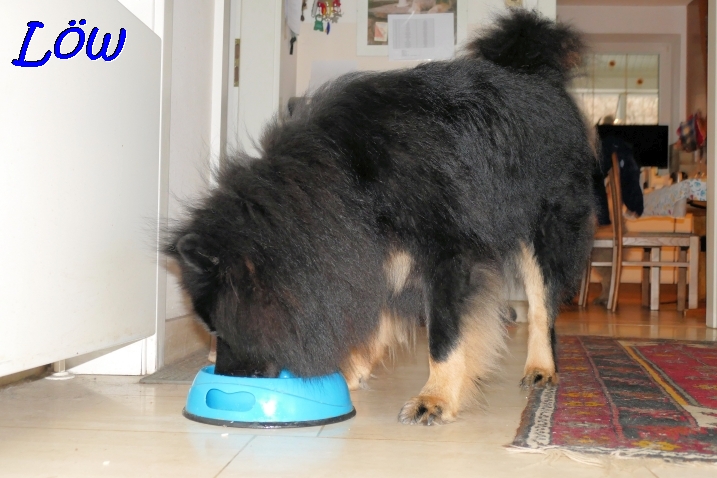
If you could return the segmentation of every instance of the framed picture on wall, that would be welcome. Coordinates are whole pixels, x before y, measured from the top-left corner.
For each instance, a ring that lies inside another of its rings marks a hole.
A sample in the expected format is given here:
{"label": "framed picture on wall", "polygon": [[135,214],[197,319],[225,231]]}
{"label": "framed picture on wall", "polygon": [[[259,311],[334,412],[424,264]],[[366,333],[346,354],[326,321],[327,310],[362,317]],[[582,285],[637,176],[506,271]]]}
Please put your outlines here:
{"label": "framed picture on wall", "polygon": [[390,34],[388,26],[388,15],[399,14],[412,14],[416,15],[427,14],[452,13],[454,18],[455,43],[460,45],[467,37],[467,0],[358,0],[357,19],[357,55],[366,56],[388,56],[388,38]]}

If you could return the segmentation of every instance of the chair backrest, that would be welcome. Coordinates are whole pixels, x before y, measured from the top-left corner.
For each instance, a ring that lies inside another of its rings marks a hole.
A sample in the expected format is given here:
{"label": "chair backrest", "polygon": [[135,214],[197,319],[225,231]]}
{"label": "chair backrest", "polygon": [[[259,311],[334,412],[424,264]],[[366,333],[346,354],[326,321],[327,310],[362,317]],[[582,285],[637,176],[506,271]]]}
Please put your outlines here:
{"label": "chair backrest", "polygon": [[613,238],[616,244],[622,245],[622,241],[624,229],[624,222],[622,211],[623,202],[622,200],[621,185],[619,160],[616,152],[612,152],[612,166],[608,175],[608,184],[610,193],[608,198],[610,202],[611,220],[613,228]]}

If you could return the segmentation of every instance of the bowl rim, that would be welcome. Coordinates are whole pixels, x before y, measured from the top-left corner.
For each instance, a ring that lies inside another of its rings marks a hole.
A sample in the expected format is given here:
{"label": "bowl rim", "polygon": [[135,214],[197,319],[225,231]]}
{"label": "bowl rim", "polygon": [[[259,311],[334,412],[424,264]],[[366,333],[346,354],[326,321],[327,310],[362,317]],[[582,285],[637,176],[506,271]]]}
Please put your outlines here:
{"label": "bowl rim", "polygon": [[356,410],[353,406],[351,411],[342,415],[321,419],[300,421],[282,422],[249,422],[217,419],[200,416],[189,412],[184,408],[182,413],[185,418],[201,423],[205,424],[238,428],[252,428],[263,429],[286,428],[300,428],[320,426],[341,422],[350,419],[356,415]]}

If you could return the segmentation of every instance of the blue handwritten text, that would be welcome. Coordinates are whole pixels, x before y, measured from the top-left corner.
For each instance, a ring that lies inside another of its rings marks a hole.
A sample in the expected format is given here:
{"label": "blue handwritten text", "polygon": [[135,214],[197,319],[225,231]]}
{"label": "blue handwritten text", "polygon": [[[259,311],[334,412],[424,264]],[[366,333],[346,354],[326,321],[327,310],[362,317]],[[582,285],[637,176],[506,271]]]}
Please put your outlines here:
{"label": "blue handwritten text", "polygon": [[[94,44],[99,31],[97,27],[92,28],[87,39],[84,29],[75,24],[86,25],[86,20],[82,19],[78,22],[71,20],[68,27],[59,34],[54,44],[53,50],[47,50],[41,59],[30,60],[26,58],[28,48],[35,32],[39,28],[44,28],[44,24],[39,21],[31,21],[27,23],[28,29],[22,44],[18,58],[11,61],[13,65],[21,67],[39,67],[45,65],[50,59],[53,53],[59,59],[69,59],[77,55],[85,47],[86,56],[92,61],[101,58],[106,61],[111,61],[117,58],[123,49],[126,38],[126,32],[125,28],[120,28],[119,38],[113,54],[107,55],[111,36],[110,32],[103,35],[101,46],[95,51]],[[77,44],[73,43],[76,38]]]}

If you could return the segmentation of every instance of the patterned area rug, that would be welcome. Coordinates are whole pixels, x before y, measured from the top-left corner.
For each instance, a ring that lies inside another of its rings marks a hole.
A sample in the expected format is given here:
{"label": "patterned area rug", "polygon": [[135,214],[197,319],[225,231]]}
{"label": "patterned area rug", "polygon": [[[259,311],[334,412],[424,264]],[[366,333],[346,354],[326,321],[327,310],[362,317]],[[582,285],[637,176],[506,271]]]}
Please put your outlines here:
{"label": "patterned area rug", "polygon": [[581,336],[559,337],[558,358],[560,381],[559,386],[532,391],[512,448],[516,451],[545,451],[556,449],[569,453],[606,454],[623,457],[653,457],[673,461],[704,461],[717,463],[717,345],[713,342],[690,342]]}

